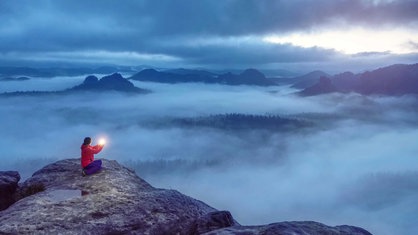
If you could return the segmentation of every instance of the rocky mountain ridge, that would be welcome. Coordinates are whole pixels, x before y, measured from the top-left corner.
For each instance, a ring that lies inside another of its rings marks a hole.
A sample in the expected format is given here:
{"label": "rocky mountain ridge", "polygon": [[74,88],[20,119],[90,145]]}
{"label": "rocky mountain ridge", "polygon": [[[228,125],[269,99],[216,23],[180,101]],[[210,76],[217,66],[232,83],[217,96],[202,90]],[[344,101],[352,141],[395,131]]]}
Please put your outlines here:
{"label": "rocky mountain ridge", "polygon": [[9,205],[7,209],[0,211],[0,234],[132,234],[285,234],[319,234],[342,235],[371,235],[365,229],[347,225],[332,227],[316,222],[309,221],[295,222],[284,222],[258,226],[242,226],[236,222],[228,211],[219,211],[200,201],[184,195],[174,190],[161,189],[155,188],[136,175],[134,171],[122,166],[115,161],[103,160],[103,170],[95,175],[82,177],[79,159],[65,159],[46,166],[33,174],[33,176],[17,186],[20,177],[14,172],[0,172],[0,201],[10,200],[16,193],[25,191],[27,195],[13,204]]}
{"label": "rocky mountain ridge", "polygon": [[353,92],[365,95],[383,95],[396,96],[410,94],[418,94],[418,64],[412,64],[408,65],[402,64],[397,64],[358,74],[354,74],[350,72],[346,72],[329,77],[322,76],[318,82],[300,92],[301,95],[310,96],[335,92],[339,92],[344,93]]}
{"label": "rocky mountain ridge", "polygon": [[118,73],[113,73],[113,74],[105,76],[100,79],[93,75],[87,76],[84,81],[80,84],[68,89],[57,91],[23,91],[9,92],[1,93],[0,95],[3,96],[35,95],[51,95],[49,94],[61,95],[70,94],[76,92],[84,91],[97,92],[112,91],[128,93],[135,94],[143,94],[151,92],[146,89],[144,89],[134,86],[134,84],[129,81],[120,74]]}
{"label": "rocky mountain ridge", "polygon": [[268,86],[277,85],[275,82],[265,77],[265,75],[259,71],[255,69],[248,69],[239,74],[234,74],[229,72],[219,75],[212,73],[202,71],[198,70],[185,70],[177,71],[179,70],[165,71],[158,71],[154,69],[145,69],[128,78],[130,79],[140,81],[147,81],[154,82],[175,84],[176,83],[187,83],[194,82],[214,84],[237,85],[247,85]]}

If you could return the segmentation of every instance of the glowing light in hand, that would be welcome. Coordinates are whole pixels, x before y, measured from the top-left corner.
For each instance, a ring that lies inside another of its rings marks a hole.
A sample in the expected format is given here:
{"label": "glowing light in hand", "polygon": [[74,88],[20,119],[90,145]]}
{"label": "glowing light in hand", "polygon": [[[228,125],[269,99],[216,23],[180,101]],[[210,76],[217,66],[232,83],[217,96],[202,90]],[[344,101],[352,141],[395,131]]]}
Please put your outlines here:
{"label": "glowing light in hand", "polygon": [[103,138],[102,137],[99,141],[99,145],[104,145],[106,142],[107,141]]}

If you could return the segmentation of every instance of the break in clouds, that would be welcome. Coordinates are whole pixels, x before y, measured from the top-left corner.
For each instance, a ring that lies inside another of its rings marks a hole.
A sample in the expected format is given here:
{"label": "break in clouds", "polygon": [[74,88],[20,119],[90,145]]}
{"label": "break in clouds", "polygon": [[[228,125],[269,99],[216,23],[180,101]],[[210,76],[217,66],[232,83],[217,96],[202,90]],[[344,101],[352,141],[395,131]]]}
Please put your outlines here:
{"label": "break in clouds", "polygon": [[[348,224],[360,226],[376,234],[412,234],[418,230],[415,219],[418,212],[416,200],[418,196],[417,146],[418,132],[418,99],[412,96],[394,97],[369,97],[353,94],[335,94],[304,98],[294,95],[295,90],[285,87],[262,88],[249,86],[234,86],[191,84],[171,85],[136,82],[137,87],[151,89],[153,93],[142,95],[129,95],[117,93],[83,93],[59,95],[0,97],[0,137],[1,161],[0,170],[19,170],[23,177],[27,178],[36,170],[48,163],[65,158],[78,158],[83,137],[90,136],[94,139],[104,136],[109,140],[105,148],[97,157],[114,159],[136,170],[137,174],[157,187],[171,188],[201,200],[218,209],[230,210],[236,219],[244,225],[261,224],[290,220],[314,220],[331,225]],[[173,120],[231,113],[251,115],[267,115],[299,120],[310,125],[280,131],[254,128],[250,129],[230,130],[205,126],[179,126]],[[83,77],[34,79],[22,82],[2,82],[0,91],[33,90],[61,90],[82,82]]]}

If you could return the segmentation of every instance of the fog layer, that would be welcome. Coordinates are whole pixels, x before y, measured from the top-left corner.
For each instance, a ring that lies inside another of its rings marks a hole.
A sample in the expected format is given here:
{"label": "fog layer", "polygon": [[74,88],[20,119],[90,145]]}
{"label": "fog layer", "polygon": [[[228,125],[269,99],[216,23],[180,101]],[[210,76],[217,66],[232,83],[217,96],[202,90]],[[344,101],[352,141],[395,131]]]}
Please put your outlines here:
{"label": "fog layer", "polygon": [[[257,87],[192,84],[170,85],[135,82],[138,87],[154,90],[150,95],[128,95],[117,93],[78,93],[67,95],[0,97],[0,158],[2,162],[0,170],[19,170],[24,178],[43,165],[59,159],[79,157],[79,148],[84,137],[91,136],[94,140],[103,136],[108,139],[108,145],[95,157],[114,159],[136,169],[138,175],[157,187],[171,188],[201,200],[216,208],[229,210],[241,224],[262,224],[288,220],[313,220],[332,225],[349,224],[363,227],[376,234],[412,234],[418,231],[415,219],[418,209],[418,157],[418,146],[415,142],[418,138],[418,101],[416,97],[366,97],[354,94],[332,95],[303,98],[293,95],[294,90],[284,87],[261,88]],[[207,127],[181,127],[169,122],[174,118],[190,118],[228,113],[236,113],[254,115],[274,115],[310,122],[311,127],[282,132],[254,129],[234,131]],[[16,82],[4,82],[0,84],[0,91],[31,90],[59,90],[70,87],[82,81],[82,77]]]}

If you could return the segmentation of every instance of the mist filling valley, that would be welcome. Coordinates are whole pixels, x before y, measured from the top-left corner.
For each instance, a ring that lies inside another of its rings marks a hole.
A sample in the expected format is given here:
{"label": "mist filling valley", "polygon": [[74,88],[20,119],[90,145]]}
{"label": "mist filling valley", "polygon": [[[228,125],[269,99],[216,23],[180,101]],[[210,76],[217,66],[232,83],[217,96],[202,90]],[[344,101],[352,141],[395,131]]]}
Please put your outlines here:
{"label": "mist filling valley", "polygon": [[[114,159],[136,170],[137,174],[156,187],[175,189],[185,194],[201,200],[218,209],[231,211],[237,221],[244,225],[273,223],[279,221],[314,220],[331,225],[350,224],[362,227],[375,234],[411,234],[418,229],[415,219],[418,209],[416,201],[418,194],[418,144],[418,98],[413,96],[390,97],[366,96],[355,94],[332,94],[309,97],[300,97],[294,94],[298,91],[285,86],[266,87],[195,84],[162,84],[132,81],[136,86],[152,90],[149,94],[133,95],[114,92],[98,93],[91,92],[61,95],[0,97],[0,135],[1,161],[0,170],[18,170],[25,179],[46,164],[65,158],[79,158],[81,144],[84,137],[91,136],[94,140],[105,135],[109,143],[96,158]],[[59,90],[82,82],[85,77],[62,77],[50,79],[34,79],[22,82],[5,82],[1,84],[0,92],[14,91],[23,86],[28,90]]]}

